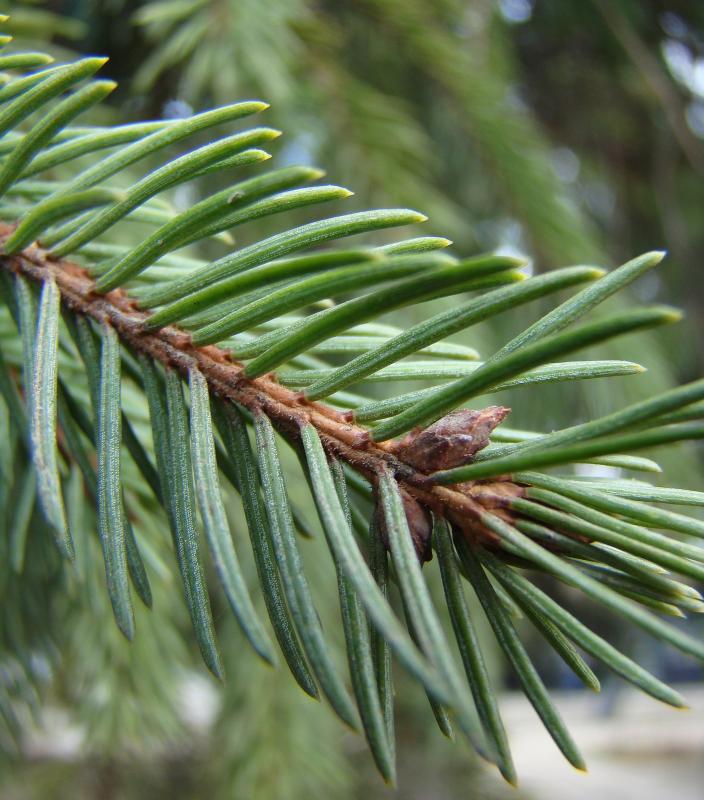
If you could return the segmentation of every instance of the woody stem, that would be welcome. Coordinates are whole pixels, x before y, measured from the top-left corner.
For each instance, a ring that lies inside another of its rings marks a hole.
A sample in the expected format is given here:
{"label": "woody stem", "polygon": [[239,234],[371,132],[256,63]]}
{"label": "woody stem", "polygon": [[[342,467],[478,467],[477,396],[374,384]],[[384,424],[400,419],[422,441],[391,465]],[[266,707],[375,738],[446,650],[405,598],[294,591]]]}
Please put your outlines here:
{"label": "woody stem", "polygon": [[[0,257],[0,265],[11,272],[21,274],[40,284],[53,278],[60,291],[62,303],[67,309],[113,327],[123,342],[134,351],[145,354],[187,377],[189,369],[197,368],[206,379],[210,390],[215,396],[235,402],[252,412],[266,414],[280,433],[296,441],[302,425],[313,424],[328,455],[337,457],[373,483],[383,470],[390,470],[398,482],[423,504],[438,514],[450,510],[477,522],[483,510],[474,499],[456,488],[436,485],[428,474],[398,459],[382,444],[373,442],[367,429],[349,422],[346,415],[323,403],[308,401],[298,393],[281,386],[271,374],[252,379],[245,376],[243,365],[233,359],[227,351],[216,346],[195,346],[188,332],[174,326],[167,326],[152,332],[145,330],[144,321],[148,316],[124,290],[116,290],[104,295],[96,293],[94,282],[85,269],[73,262],[51,259],[47,252],[35,245],[16,255]],[[11,226],[1,226],[0,242],[10,234]]]}

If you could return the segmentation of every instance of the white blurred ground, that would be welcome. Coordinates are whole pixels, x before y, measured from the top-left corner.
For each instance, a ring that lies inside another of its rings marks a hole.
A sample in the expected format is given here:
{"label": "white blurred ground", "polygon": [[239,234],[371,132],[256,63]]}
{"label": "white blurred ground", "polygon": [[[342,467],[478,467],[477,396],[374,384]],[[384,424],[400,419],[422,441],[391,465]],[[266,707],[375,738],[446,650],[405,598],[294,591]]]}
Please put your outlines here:
{"label": "white blurred ground", "polygon": [[[518,693],[503,694],[500,699],[502,715],[506,724],[519,778],[519,792],[507,786],[493,769],[485,769],[480,781],[463,796],[476,800],[629,800],[704,800],[704,685],[687,684],[678,688],[690,704],[690,710],[677,711],[633,690],[623,688],[615,696],[595,695],[588,691],[550,693],[588,764],[589,773],[580,773],[567,764],[548,735],[525,697]],[[71,724],[65,711],[49,708],[42,713],[42,724],[31,732],[24,744],[25,756],[31,760],[49,759],[69,762],[79,758],[85,746],[83,731]],[[454,790],[437,783],[437,776],[429,776],[422,764],[416,763],[409,771],[397,793],[381,789],[375,781],[369,800],[384,798],[403,800],[455,800]],[[207,734],[217,707],[217,697],[206,679],[192,677],[183,688],[184,717],[194,733]],[[361,738],[350,736],[350,742],[362,748]]]}
{"label": "white blurred ground", "polygon": [[635,691],[625,690],[618,694],[609,713],[605,713],[605,699],[586,692],[572,693],[550,692],[588,764],[588,774],[577,772],[563,760],[524,696],[515,693],[502,697],[501,706],[515,758],[521,792],[534,800],[704,800],[704,688],[688,685],[680,688],[690,705],[688,710],[676,711]]}

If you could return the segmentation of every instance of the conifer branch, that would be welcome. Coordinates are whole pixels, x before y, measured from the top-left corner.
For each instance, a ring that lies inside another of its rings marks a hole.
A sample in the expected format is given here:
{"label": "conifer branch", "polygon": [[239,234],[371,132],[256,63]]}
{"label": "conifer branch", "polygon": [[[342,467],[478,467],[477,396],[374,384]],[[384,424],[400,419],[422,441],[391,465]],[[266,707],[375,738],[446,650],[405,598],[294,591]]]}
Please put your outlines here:
{"label": "conifer branch", "polygon": [[[225,349],[214,345],[196,346],[188,332],[175,326],[167,326],[151,331],[144,324],[151,314],[139,310],[136,303],[124,289],[116,289],[104,295],[95,292],[95,282],[80,265],[64,259],[56,260],[36,244],[16,254],[0,256],[0,262],[5,270],[23,275],[40,284],[53,277],[65,307],[98,323],[107,323],[115,329],[122,341],[132,349],[178,371],[186,378],[195,365],[206,379],[213,395],[237,403],[253,414],[264,413],[281,434],[294,441],[298,441],[303,425],[312,424],[317,430],[327,454],[342,460],[374,484],[388,470],[403,487],[432,511],[443,516],[449,511],[454,516],[461,515],[474,522],[473,529],[479,538],[490,541],[496,537],[479,524],[482,499],[489,497],[491,506],[496,506],[499,493],[465,484],[461,489],[436,485],[431,475],[399,459],[391,451],[392,443],[374,443],[368,430],[349,421],[349,413],[339,411],[323,403],[307,400],[304,394],[279,385],[274,374],[249,379],[244,373],[244,365],[233,359]],[[2,224],[0,228],[0,246],[14,232],[14,227]],[[515,484],[513,496],[523,494]]]}
{"label": "conifer branch", "polygon": [[[463,594],[462,579],[474,588],[502,648],[550,734],[572,764],[583,763],[512,623],[520,606],[551,647],[589,687],[599,685],[575,644],[651,695],[679,707],[684,700],[545,596],[530,580],[530,569],[549,574],[677,649],[704,661],[703,644],[656,616],[704,612],[698,590],[668,574],[704,580],[704,550],[669,533],[704,537],[701,521],[651,506],[661,501],[703,507],[704,495],[622,480],[585,485],[576,475],[544,476],[539,468],[588,461],[630,470],[659,471],[656,462],[629,454],[641,448],[704,437],[704,379],[659,393],[606,415],[547,434],[499,427],[509,411],[501,406],[467,409],[486,393],[546,383],[638,374],[644,368],[629,361],[555,361],[586,347],[681,318],[675,309],[654,305],[582,322],[591,310],[659,264],[662,252],[646,253],[611,271],[577,266],[527,278],[518,259],[491,253],[462,259],[445,250],[452,242],[432,235],[346,250],[332,242],[425,221],[425,215],[406,208],[357,211],[286,227],[208,262],[182,252],[205,239],[232,246],[231,228],[350,196],[342,186],[307,186],[323,173],[307,166],[288,166],[247,177],[177,212],[163,194],[180,184],[265,161],[269,154],[252,146],[270,142],[279,131],[261,127],[222,138],[209,129],[265,110],[267,104],[249,100],[176,121],[78,129],[70,122],[114,86],[100,81],[75,89],[98,70],[104,60],[89,58],[8,81],[0,96],[0,287],[4,304],[0,318],[0,500],[18,485],[9,560],[24,585],[27,546],[78,564],[94,519],[103,558],[80,567],[92,575],[104,566],[108,597],[118,628],[127,639],[139,636],[135,596],[152,608],[149,529],[168,520],[183,595],[203,661],[218,679],[224,675],[199,532],[201,522],[212,565],[243,634],[264,661],[278,660],[240,567],[221,492],[221,475],[239,493],[270,628],[294,679],[308,696],[326,696],[337,715],[352,728],[362,728],[384,780],[394,780],[390,654],[423,686],[442,732],[449,735],[452,716],[478,753],[495,763],[509,782],[515,778],[506,738]],[[308,485],[338,581],[339,607],[350,669],[351,694],[332,659],[294,531],[309,535],[309,523],[290,498],[287,480],[295,469]],[[532,300],[577,287],[570,295],[483,362],[473,349],[444,338]],[[464,683],[421,567],[437,551],[448,610],[468,681]],[[388,312],[449,296],[458,302],[404,330],[378,322]],[[426,388],[380,400],[348,392],[347,386],[419,379]],[[162,153],[197,133],[209,132],[210,142],[177,156]],[[296,449],[300,464],[288,465],[279,455],[275,429]],[[392,607],[390,580],[400,589],[405,625]],[[152,227],[135,245],[128,229],[134,221]],[[148,156],[162,159],[140,178],[135,164]],[[38,534],[27,533],[32,504],[37,506]],[[93,159],[86,169],[71,163],[77,157]],[[38,65],[33,54],[15,64]]]}

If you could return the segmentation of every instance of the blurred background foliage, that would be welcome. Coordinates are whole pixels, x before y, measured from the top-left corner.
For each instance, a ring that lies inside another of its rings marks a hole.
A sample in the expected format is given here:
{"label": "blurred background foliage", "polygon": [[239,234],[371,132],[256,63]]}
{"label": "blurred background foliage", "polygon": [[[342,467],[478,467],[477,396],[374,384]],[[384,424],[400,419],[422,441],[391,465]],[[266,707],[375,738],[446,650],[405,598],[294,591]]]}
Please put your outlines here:
{"label": "blurred background foliage", "polygon": [[[111,56],[105,72],[121,84],[111,101],[118,120],[182,116],[215,105],[256,96],[272,103],[265,122],[284,130],[276,157],[280,164],[313,162],[326,168],[331,181],[352,187],[359,207],[392,205],[416,207],[429,215],[428,233],[450,236],[462,254],[493,249],[526,255],[534,272],[577,262],[611,266],[655,247],[669,250],[667,266],[635,287],[642,299],[672,302],[688,310],[688,322],[653,339],[644,335],[609,343],[609,357],[636,359],[649,368],[645,376],[610,380],[607,387],[542,389],[521,395],[510,422],[547,429],[702,374],[704,290],[698,271],[704,251],[704,4],[683,0],[355,0],[57,0],[0,4],[13,17],[7,27],[25,44]],[[52,741],[31,737],[20,762],[3,739],[2,798],[254,797],[258,800],[384,796],[362,744],[286,679],[255,664],[233,624],[222,621],[230,681],[220,689],[195,664],[177,591],[155,553],[151,563],[158,615],[143,613],[136,643],[128,647],[111,621],[101,571],[89,552],[97,543],[87,536],[75,581],[61,576],[53,553],[38,549],[31,561],[37,592],[23,592],[17,602],[34,603],[36,668],[32,674],[3,659],[0,713],[21,731],[32,706],[16,711],[11,696],[50,693],[50,730],[59,731],[69,757]],[[459,746],[446,747],[421,696],[407,691],[400,676],[399,785],[402,797],[454,797],[459,786],[464,796],[501,798],[507,792]],[[533,306],[473,331],[471,344],[486,351],[538,314]],[[680,451],[666,464],[671,484],[701,486],[701,470],[693,455]],[[654,670],[693,678],[651,646]],[[315,585],[319,597],[335,595],[333,579],[320,567]],[[565,676],[552,661],[540,664],[551,685],[564,686]],[[194,188],[177,192],[176,203],[190,204]],[[417,309],[397,313],[395,322],[408,325]],[[318,542],[305,548],[314,573]],[[264,220],[245,235],[259,238],[267,229]],[[231,497],[233,530],[238,530],[239,506]],[[619,639],[620,630],[599,631]]]}

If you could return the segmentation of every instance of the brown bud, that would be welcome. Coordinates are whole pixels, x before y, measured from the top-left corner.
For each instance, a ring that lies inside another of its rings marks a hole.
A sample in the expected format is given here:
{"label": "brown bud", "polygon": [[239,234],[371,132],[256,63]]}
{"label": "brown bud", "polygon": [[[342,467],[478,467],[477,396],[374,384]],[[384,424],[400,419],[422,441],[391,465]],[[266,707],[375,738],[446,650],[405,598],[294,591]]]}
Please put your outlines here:
{"label": "brown bud", "polygon": [[389,449],[399,459],[424,472],[431,472],[460,466],[469,462],[477,452],[487,446],[491,432],[498,426],[509,413],[510,409],[498,406],[491,406],[482,410],[461,409],[450,413],[425,429],[413,431],[398,441],[393,443]]}
{"label": "brown bud", "polygon": [[[486,482],[471,482],[455,484],[454,490],[463,494],[475,501],[484,509],[499,517],[510,524],[515,524],[515,517],[512,508],[512,501],[525,496],[525,489],[513,482],[501,479],[494,479]],[[463,532],[468,541],[489,544],[498,542],[499,537],[495,532],[487,528],[477,519],[450,508],[447,512],[447,519]]]}
{"label": "brown bud", "polygon": [[[399,485],[399,492],[401,496],[410,533],[419,560],[424,563],[432,559],[431,539],[432,529],[432,523],[430,513],[404,488]],[[377,505],[377,518],[383,542],[386,548],[389,549],[389,540],[382,509]]]}
{"label": "brown bud", "polygon": [[455,489],[460,491],[478,502],[483,508],[494,512],[503,509],[510,509],[512,502],[516,499],[525,497],[526,491],[524,487],[508,480],[498,479],[491,479],[483,482],[473,482],[457,484]]}

